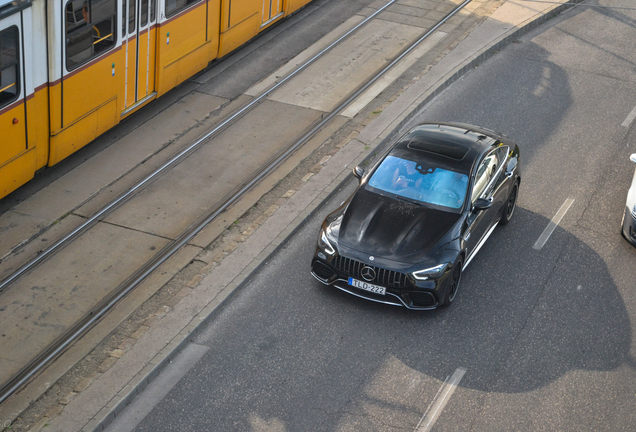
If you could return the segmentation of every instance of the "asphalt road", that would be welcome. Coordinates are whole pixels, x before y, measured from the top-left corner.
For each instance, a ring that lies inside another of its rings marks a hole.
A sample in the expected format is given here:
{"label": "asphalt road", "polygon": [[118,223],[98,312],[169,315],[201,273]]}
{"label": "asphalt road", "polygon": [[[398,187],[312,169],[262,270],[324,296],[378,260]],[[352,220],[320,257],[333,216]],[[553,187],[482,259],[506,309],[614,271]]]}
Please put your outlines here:
{"label": "asphalt road", "polygon": [[[496,230],[465,272],[457,300],[450,309],[423,313],[368,302],[320,285],[308,274],[320,221],[355,188],[353,182],[298,233],[264,269],[236,295],[205,332],[112,424],[109,430],[164,431],[370,431],[415,430],[433,419],[435,431],[586,430],[630,431],[636,424],[636,361],[632,342],[636,305],[636,250],[620,237],[620,222],[634,167],[627,157],[636,151],[635,125],[622,126],[636,104],[636,45],[636,10],[578,7],[526,35],[465,76],[418,115],[416,121],[459,121],[491,127],[512,137],[521,145],[523,170],[519,206],[511,224]],[[540,249],[533,247],[559,209],[568,210],[546,243]],[[606,5],[621,6],[615,0]]]}

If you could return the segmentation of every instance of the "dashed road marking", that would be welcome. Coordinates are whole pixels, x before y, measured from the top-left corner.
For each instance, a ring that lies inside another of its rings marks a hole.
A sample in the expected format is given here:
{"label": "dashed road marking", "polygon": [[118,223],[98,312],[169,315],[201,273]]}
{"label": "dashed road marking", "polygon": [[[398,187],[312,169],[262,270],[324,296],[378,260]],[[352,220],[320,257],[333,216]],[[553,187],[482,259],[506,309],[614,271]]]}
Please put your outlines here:
{"label": "dashed road marking", "polygon": [[621,125],[621,126],[625,127],[629,127],[636,117],[636,107],[634,107],[634,108],[630,113],[625,120]]}
{"label": "dashed road marking", "polygon": [[539,238],[532,247],[536,250],[541,250],[555,229],[574,201],[571,197],[565,200],[565,201],[558,211],[549,223]]}
{"label": "dashed road marking", "polygon": [[460,382],[466,371],[466,369],[461,367],[456,369],[452,376],[446,379],[444,383],[433,400],[427,411],[421,419],[414,432],[427,432],[431,430],[439,416]]}

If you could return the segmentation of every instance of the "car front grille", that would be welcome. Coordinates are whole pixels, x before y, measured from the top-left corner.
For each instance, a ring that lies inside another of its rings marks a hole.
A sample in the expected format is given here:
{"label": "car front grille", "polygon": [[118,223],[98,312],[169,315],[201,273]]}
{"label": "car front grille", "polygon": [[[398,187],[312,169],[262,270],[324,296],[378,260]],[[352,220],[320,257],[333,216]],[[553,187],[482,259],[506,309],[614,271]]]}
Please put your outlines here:
{"label": "car front grille", "polygon": [[361,280],[365,280],[361,275],[361,269],[366,266],[370,267],[375,271],[376,277],[369,282],[384,286],[391,288],[402,288],[406,287],[407,275],[402,273],[373,266],[370,266],[358,261],[342,256],[337,256],[333,263],[338,270],[348,276]]}

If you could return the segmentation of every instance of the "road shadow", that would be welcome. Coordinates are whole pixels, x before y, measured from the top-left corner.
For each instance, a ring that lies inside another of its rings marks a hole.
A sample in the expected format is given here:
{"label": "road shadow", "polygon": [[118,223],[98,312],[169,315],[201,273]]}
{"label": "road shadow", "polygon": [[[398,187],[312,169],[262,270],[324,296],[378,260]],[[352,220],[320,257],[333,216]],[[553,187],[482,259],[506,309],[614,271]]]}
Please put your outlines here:
{"label": "road shadow", "polygon": [[[517,395],[550,386],[575,371],[610,372],[624,366],[636,367],[630,353],[632,333],[627,307],[603,257],[576,235],[558,226],[541,251],[532,247],[550,221],[545,217],[519,207],[510,225],[497,228],[467,269],[455,304],[446,310],[418,312],[366,301],[318,283],[308,274],[321,220],[304,228],[225,308],[196,342],[212,348],[156,408],[137,430],[154,431],[153,422],[168,430],[391,430],[388,420],[396,420],[391,428],[413,430],[443,381],[461,366],[467,370],[459,386],[487,394]],[[522,145],[524,165],[536,157],[549,137],[562,126],[564,115],[573,103],[567,72],[549,60],[550,53],[535,44],[525,42],[508,47],[516,57],[493,56],[489,67],[472,70],[482,84],[477,87],[454,84],[444,96],[453,102],[425,112],[422,121],[456,121],[478,124],[507,133]],[[520,84],[511,94],[499,82],[511,79]],[[518,101],[502,110],[496,101]],[[452,108],[461,102],[467,109],[457,114]],[[607,241],[623,241],[617,235]]]}
{"label": "road shadow", "polygon": [[564,229],[558,227],[540,252],[531,248],[550,220],[519,207],[509,226],[497,228],[465,271],[458,297],[449,309],[423,312],[370,302],[320,284],[309,275],[309,263],[314,250],[318,227],[308,224],[250,284],[243,288],[195,341],[211,348],[135,430],[139,431],[168,430],[323,430],[395,430],[414,427],[442,382],[459,367],[467,369],[459,387],[477,390],[485,394],[521,394],[553,384],[574,371],[612,371],[624,365],[635,367],[630,354],[632,331],[626,307],[604,259],[583,241]]}
{"label": "road shadow", "polygon": [[[469,370],[460,385],[486,392],[514,393],[531,391],[549,384],[573,370],[610,371],[626,364],[634,368],[634,360],[629,354],[632,337],[631,323],[622,297],[603,258],[587,244],[569,232],[558,227],[542,250],[535,250],[527,239],[537,239],[549,222],[546,218],[519,207],[511,224],[497,229],[465,272],[458,299],[451,307],[425,316],[385,310],[397,320],[407,317],[407,325],[419,324],[431,328],[435,349],[399,349],[394,354],[410,367],[443,380],[458,366]],[[426,339],[412,346],[425,347]]]}
{"label": "road shadow", "polygon": [[[477,66],[444,91],[443,96],[423,109],[421,113],[416,116],[417,122],[457,122],[478,125],[502,132],[513,139],[522,146],[522,161],[524,165],[530,164],[542,147],[561,125],[568,111],[574,102],[568,72],[550,60],[551,53],[532,41],[532,35],[526,35],[507,46],[504,52],[496,54],[489,58],[487,66]],[[516,86],[501,85],[513,81]]]}

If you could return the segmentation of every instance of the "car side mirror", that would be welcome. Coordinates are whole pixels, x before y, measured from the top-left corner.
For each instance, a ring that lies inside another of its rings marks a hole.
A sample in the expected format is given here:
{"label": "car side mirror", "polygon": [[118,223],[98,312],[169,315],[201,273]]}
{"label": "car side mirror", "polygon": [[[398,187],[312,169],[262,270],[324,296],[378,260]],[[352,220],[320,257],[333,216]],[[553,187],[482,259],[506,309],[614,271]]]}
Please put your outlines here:
{"label": "car side mirror", "polygon": [[635,153],[630,156],[630,160],[634,163],[636,163],[636,153]]}
{"label": "car side mirror", "polygon": [[473,209],[478,211],[485,210],[491,207],[492,205],[492,199],[478,198],[473,205]]}
{"label": "car side mirror", "polygon": [[357,166],[353,168],[353,175],[357,178],[361,180],[365,172],[365,170],[359,166]]}

